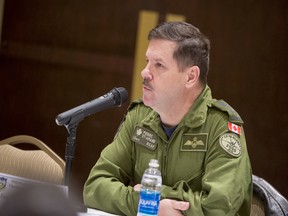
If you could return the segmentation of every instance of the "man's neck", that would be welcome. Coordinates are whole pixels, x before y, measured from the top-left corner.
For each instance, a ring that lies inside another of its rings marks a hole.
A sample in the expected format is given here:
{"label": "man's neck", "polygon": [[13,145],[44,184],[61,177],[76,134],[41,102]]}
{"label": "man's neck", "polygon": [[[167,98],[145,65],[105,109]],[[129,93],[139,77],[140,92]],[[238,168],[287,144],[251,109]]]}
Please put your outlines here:
{"label": "man's neck", "polygon": [[[195,90],[189,94],[188,95],[182,103],[180,101],[177,105],[177,103],[172,107],[170,107],[165,110],[165,112],[159,112],[160,117],[163,124],[169,127],[172,127],[178,125],[183,118],[189,111],[198,97],[202,92],[204,88],[200,88],[202,89]],[[178,105],[181,104],[183,105]]]}

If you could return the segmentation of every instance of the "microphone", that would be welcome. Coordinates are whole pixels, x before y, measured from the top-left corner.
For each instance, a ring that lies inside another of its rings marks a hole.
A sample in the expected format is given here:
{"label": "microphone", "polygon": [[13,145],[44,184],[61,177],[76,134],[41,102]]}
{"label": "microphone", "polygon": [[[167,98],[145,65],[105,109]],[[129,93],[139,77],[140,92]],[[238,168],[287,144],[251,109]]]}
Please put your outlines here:
{"label": "microphone", "polygon": [[128,94],[125,88],[121,87],[117,87],[119,88],[114,88],[109,92],[100,97],[76,107],[69,110],[58,115],[55,120],[58,126],[59,125],[60,126],[64,125],[73,124],[82,121],[85,117],[90,116],[90,115],[100,111],[118,106],[119,108],[128,98]]}

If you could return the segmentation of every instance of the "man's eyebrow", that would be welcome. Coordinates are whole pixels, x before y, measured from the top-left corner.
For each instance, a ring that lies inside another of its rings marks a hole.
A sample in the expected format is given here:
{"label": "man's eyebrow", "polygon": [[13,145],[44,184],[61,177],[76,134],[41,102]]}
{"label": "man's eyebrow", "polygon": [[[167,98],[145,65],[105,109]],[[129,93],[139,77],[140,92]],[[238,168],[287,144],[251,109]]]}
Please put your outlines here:
{"label": "man's eyebrow", "polygon": [[153,61],[160,62],[165,62],[165,59],[158,57],[154,58],[152,58]]}

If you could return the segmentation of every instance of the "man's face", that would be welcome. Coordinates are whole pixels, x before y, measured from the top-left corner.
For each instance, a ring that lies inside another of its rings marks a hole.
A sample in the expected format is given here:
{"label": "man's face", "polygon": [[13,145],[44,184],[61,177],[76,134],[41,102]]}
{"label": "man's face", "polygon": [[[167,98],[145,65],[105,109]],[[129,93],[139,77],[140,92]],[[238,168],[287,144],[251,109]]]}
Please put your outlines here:
{"label": "man's face", "polygon": [[146,52],[146,56],[147,64],[141,73],[143,80],[143,101],[145,105],[149,106],[159,113],[164,112],[172,106],[181,106],[180,100],[184,98],[185,82],[187,77],[185,72],[180,72],[177,63],[173,57],[173,53],[176,47],[176,43],[171,41],[158,39],[154,39],[149,42],[148,48]]}

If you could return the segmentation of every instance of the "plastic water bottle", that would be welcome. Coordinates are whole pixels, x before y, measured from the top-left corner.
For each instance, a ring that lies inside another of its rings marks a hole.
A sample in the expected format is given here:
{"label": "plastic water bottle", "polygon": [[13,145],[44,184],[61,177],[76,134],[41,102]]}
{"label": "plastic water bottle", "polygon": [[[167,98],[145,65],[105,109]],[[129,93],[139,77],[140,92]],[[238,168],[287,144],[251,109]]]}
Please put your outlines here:
{"label": "plastic water bottle", "polygon": [[151,159],[149,163],[149,168],[145,170],[144,174],[143,175],[141,183],[140,196],[137,216],[157,216],[158,214],[159,205],[160,201],[160,195],[162,184],[162,180],[161,173],[158,169],[159,165],[158,160],[154,159]]}

